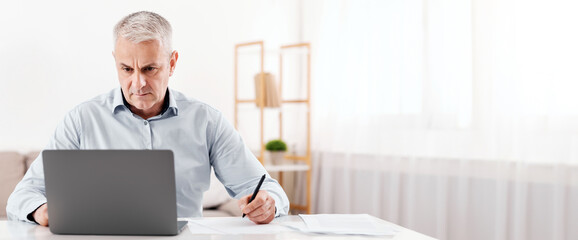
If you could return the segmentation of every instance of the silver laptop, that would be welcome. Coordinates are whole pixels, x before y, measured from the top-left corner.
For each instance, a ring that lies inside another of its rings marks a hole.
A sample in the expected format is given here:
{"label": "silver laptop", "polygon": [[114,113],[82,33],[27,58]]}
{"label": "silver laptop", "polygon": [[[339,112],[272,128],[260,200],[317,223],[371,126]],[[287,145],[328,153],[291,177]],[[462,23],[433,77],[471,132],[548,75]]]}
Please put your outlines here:
{"label": "silver laptop", "polygon": [[177,222],[176,191],[173,153],[169,150],[46,150],[42,152],[43,159],[50,231],[56,234],[126,235],[177,235],[185,226],[187,222]]}

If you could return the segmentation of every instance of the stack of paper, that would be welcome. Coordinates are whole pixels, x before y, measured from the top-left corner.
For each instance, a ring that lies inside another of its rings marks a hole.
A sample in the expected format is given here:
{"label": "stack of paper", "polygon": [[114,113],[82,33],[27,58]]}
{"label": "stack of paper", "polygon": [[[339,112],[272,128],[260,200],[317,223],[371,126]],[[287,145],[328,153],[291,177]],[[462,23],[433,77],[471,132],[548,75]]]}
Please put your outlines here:
{"label": "stack of paper", "polygon": [[331,234],[344,234],[363,235],[386,236],[392,236],[397,234],[398,230],[392,227],[384,225],[378,225],[376,222],[374,217],[366,214],[319,214],[313,215],[299,214],[306,226],[300,225],[290,226],[303,232]]}

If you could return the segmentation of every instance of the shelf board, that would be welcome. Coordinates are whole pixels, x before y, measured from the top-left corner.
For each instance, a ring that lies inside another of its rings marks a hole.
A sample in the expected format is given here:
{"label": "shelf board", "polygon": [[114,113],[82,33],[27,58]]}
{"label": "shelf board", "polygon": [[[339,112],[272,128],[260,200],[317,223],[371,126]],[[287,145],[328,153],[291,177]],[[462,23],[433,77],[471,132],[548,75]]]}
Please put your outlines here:
{"label": "shelf board", "polygon": [[307,207],[306,205],[290,204],[290,208],[292,209],[304,211],[307,211]]}
{"label": "shelf board", "polygon": [[[268,56],[272,56],[277,58],[280,56],[291,56],[289,55],[306,56],[308,53],[307,49],[293,48],[275,49],[265,48],[264,53],[264,55]],[[261,50],[259,45],[255,44],[253,46],[247,45],[244,46],[250,46],[249,49],[243,48],[245,49],[237,48],[237,53],[239,56],[248,55],[259,55],[261,54]]]}
{"label": "shelf board", "polygon": [[293,160],[297,160],[304,161],[308,160],[308,157],[307,156],[303,156],[289,155],[285,155],[284,158],[286,159]]}
{"label": "shelf board", "polygon": [[[261,50],[259,47],[259,45],[254,45],[254,48],[248,49],[239,49],[237,50],[237,54],[241,56],[246,55],[259,55],[261,54]],[[264,51],[264,55],[272,55],[276,57],[281,53],[281,51],[277,49],[265,49]]]}
{"label": "shelf board", "polygon": [[282,100],[282,103],[307,103],[310,101],[306,100]]}
{"label": "shelf board", "polygon": [[272,165],[267,165],[267,164],[264,166],[268,172],[281,172],[300,171],[306,171],[310,170],[310,167],[308,165],[302,164],[292,164]]}
{"label": "shelf board", "polygon": [[[281,103],[307,103],[310,101],[306,100],[281,100]],[[240,104],[245,103],[255,103],[258,101],[254,99],[239,99],[235,101]]]}
{"label": "shelf board", "polygon": [[245,99],[241,100],[237,100],[237,103],[254,103],[258,102],[254,99]]}

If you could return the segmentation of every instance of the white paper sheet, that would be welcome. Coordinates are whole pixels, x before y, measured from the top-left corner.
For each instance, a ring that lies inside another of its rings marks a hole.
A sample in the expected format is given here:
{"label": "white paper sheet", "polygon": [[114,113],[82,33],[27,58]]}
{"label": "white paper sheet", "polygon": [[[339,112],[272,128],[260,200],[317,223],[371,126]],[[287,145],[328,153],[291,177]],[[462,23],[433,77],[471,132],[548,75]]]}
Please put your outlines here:
{"label": "white paper sheet", "polygon": [[188,227],[192,234],[276,234],[284,231],[286,232],[292,230],[274,221],[268,224],[261,224],[259,225],[254,223],[247,218],[235,217],[219,217],[217,218],[197,218],[187,219],[189,223]]}
{"label": "white paper sheet", "polygon": [[286,225],[299,230],[303,232],[331,234],[345,234],[362,235],[385,236],[391,236],[396,235],[399,231],[393,227],[376,223],[375,218],[366,214],[319,214],[311,215],[301,214],[299,215],[305,224],[300,226],[298,225]]}

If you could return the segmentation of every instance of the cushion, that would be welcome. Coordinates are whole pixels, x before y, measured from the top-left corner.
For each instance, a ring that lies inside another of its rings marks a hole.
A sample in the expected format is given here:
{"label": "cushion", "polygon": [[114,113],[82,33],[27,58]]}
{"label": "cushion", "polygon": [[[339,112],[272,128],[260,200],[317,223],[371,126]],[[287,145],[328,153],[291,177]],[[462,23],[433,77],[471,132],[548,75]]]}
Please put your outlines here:
{"label": "cushion", "polygon": [[232,199],[228,201],[227,201],[219,206],[217,209],[218,210],[222,212],[226,212],[228,215],[233,216],[242,216],[242,212],[238,205],[238,204],[237,200],[233,199]]}
{"label": "cushion", "polygon": [[6,205],[8,198],[14,189],[17,184],[22,178],[26,170],[25,167],[24,156],[16,152],[0,152],[0,215],[0,219],[6,219]]}
{"label": "cushion", "polygon": [[204,193],[203,198],[203,208],[205,209],[210,208],[214,208],[231,199],[232,199],[228,194],[224,186],[217,178],[213,170],[211,168],[210,186],[208,190]]}
{"label": "cushion", "polygon": [[26,160],[26,167],[27,169],[31,166],[32,162],[36,160],[36,159],[40,153],[40,151],[33,151],[26,154],[25,158],[26,156],[25,162]]}

